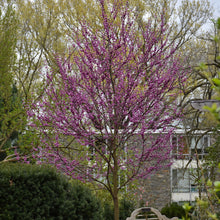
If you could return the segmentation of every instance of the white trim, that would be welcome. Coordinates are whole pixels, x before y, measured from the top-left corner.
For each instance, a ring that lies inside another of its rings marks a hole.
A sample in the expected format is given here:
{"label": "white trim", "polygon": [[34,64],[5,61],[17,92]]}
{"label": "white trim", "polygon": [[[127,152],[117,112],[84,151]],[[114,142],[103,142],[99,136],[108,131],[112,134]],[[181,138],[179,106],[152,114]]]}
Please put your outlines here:
{"label": "white trim", "polygon": [[199,193],[197,192],[193,192],[189,193],[173,193],[171,194],[171,198],[172,202],[188,201],[194,201],[199,197]]}
{"label": "white trim", "polygon": [[[192,160],[189,164],[189,160],[176,160],[172,163],[171,168],[172,169],[177,169],[186,168],[187,163],[188,164],[187,168],[197,168],[197,162],[196,160]],[[200,162],[201,164],[201,159]]]}

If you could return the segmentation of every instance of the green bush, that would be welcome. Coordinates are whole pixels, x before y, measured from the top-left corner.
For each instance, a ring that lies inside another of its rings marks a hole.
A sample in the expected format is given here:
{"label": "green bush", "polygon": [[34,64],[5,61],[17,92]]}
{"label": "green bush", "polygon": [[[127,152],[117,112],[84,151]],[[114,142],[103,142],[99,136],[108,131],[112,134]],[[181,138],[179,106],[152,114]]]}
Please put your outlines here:
{"label": "green bush", "polygon": [[[124,198],[120,200],[119,207],[119,219],[121,220],[125,220],[128,216],[129,218],[131,214],[135,209],[135,207],[134,202],[131,201]],[[114,220],[114,208],[112,204],[106,202],[103,206],[104,206],[104,213],[103,215],[105,220]]]}
{"label": "green bush", "polygon": [[182,218],[182,216],[185,216],[185,211],[182,206],[181,206],[176,203],[171,203],[173,204],[167,205],[163,208],[162,207],[161,214],[164,215],[169,218],[176,217]]}
{"label": "green bush", "polygon": [[133,201],[125,199],[124,197],[120,202],[119,213],[120,211],[120,220],[125,220],[128,216],[129,218],[131,214],[135,209],[135,205]]}
{"label": "green bush", "polygon": [[64,219],[65,220],[71,219],[72,220],[90,220],[88,219],[97,220],[102,219],[102,214],[100,204],[86,187],[79,184],[70,184],[64,175],[56,173],[54,169],[47,167],[42,167],[35,165],[33,165],[14,163],[15,164],[0,165],[0,219],[9,220],[17,219],[18,220],[43,219],[48,220],[53,219],[60,220]]}

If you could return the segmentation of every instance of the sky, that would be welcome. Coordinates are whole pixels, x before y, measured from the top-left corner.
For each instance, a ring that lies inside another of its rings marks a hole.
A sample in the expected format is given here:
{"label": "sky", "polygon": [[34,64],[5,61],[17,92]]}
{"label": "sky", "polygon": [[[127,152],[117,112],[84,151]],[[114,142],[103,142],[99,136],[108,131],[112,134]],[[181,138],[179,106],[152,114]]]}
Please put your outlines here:
{"label": "sky", "polygon": [[215,11],[214,13],[214,17],[215,19],[219,17],[220,17],[220,0],[209,0]]}
{"label": "sky", "polygon": [[[209,0],[210,4],[214,11],[213,14],[213,18],[216,19],[219,17],[220,17],[220,0]],[[213,30],[213,22],[211,20],[207,20],[207,21],[202,27],[202,31],[205,31],[203,30],[208,31]]]}

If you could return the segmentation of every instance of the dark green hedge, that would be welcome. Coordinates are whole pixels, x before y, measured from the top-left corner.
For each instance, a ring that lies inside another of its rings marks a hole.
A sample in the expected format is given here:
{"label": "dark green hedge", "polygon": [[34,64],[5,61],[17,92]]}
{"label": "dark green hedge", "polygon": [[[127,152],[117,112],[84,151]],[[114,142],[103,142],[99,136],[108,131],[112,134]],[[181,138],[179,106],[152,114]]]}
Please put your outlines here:
{"label": "dark green hedge", "polygon": [[171,217],[176,217],[183,218],[181,217],[185,216],[185,211],[183,207],[174,202],[175,203],[169,204],[171,205],[166,205],[163,209],[162,207],[161,214],[167,216],[165,217],[173,218]]}
{"label": "dark green hedge", "polygon": [[[131,213],[135,210],[135,206],[134,202],[125,198],[124,198],[120,200],[119,207],[119,220],[124,220],[128,217],[130,217]],[[103,216],[105,220],[114,220],[114,209],[113,204],[108,203],[104,203],[103,206],[104,210],[103,212]]]}
{"label": "dark green hedge", "polygon": [[65,220],[71,219],[72,220],[90,220],[88,219],[97,220],[103,219],[102,218],[101,208],[99,203],[87,188],[79,184],[75,184],[73,185],[68,182],[65,176],[58,174],[55,170],[48,167],[41,167],[38,165],[32,165],[15,163],[13,164],[0,165],[0,219],[8,220],[17,219],[28,220],[32,219],[47,220],[53,219],[60,220],[64,219]]}

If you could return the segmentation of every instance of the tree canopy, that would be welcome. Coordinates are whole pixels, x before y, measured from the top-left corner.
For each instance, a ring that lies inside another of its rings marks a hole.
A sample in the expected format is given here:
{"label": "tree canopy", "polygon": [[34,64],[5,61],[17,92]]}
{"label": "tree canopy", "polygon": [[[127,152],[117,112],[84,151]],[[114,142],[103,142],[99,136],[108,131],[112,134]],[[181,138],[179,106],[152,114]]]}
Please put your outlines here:
{"label": "tree canopy", "polygon": [[[89,22],[82,20],[73,31],[73,38],[70,58],[57,57],[57,64],[59,71],[48,71],[47,76],[48,86],[45,90],[45,94],[39,102],[35,104],[35,108],[29,111],[29,116],[37,119],[37,124],[32,125],[47,137],[42,140],[44,147],[38,149],[41,160],[45,157],[47,162],[52,164],[74,178],[84,181],[96,181],[107,189],[111,195],[115,206],[115,219],[118,219],[118,194],[120,190],[135,178],[142,178],[163,167],[170,164],[170,159],[172,147],[169,141],[173,131],[172,124],[180,118],[180,113],[176,107],[176,102],[178,82],[185,82],[185,73],[182,69],[182,65],[176,54],[176,45],[169,42],[167,27],[163,15],[160,19],[160,23],[156,29],[151,20],[147,22],[140,32],[141,37],[137,37],[136,32],[138,28],[134,21],[136,14],[124,3],[110,5],[106,8],[103,0],[99,0],[99,9],[101,13],[102,29],[94,32]],[[65,145],[64,137],[72,137],[71,142]],[[73,140],[79,144],[71,144]],[[120,178],[123,174],[124,178]]]}

